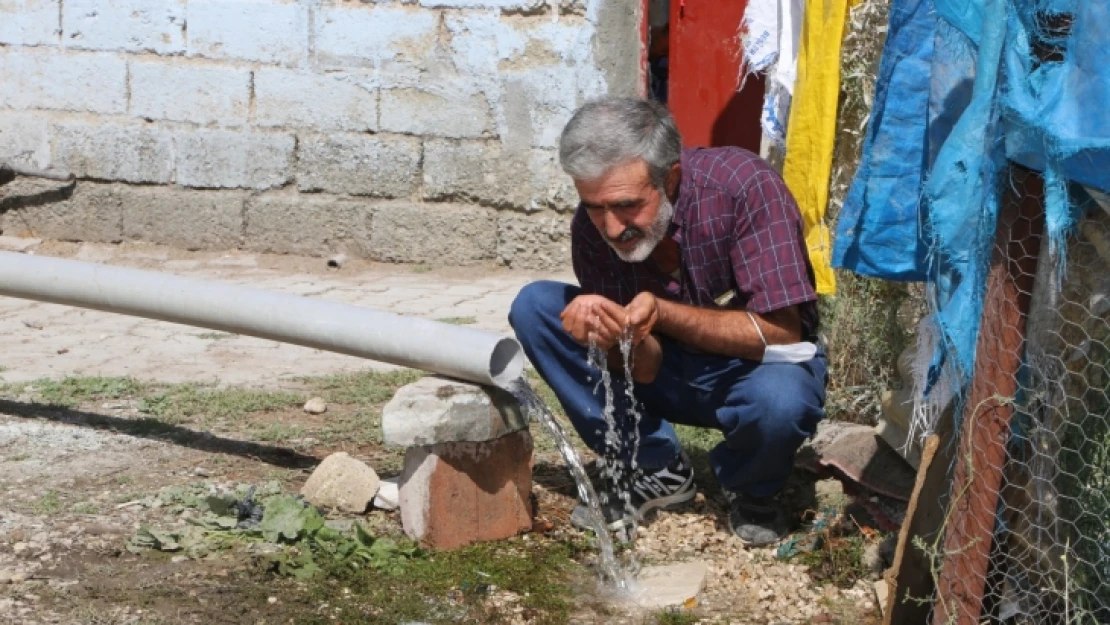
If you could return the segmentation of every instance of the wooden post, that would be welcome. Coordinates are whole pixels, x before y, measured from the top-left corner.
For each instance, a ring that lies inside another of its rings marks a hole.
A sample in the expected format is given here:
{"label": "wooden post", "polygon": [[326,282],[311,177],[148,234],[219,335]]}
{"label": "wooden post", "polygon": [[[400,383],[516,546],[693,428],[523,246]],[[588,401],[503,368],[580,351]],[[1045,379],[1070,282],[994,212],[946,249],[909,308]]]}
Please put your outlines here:
{"label": "wooden post", "polygon": [[1002,202],[979,331],[974,372],[963,415],[950,500],[950,517],[945,532],[943,568],[937,582],[937,594],[933,619],[933,625],[977,625],[982,614],[1000,490],[1021,363],[1024,351],[1025,329],[1044,224],[1043,181],[1039,174],[1011,165],[1010,191]]}

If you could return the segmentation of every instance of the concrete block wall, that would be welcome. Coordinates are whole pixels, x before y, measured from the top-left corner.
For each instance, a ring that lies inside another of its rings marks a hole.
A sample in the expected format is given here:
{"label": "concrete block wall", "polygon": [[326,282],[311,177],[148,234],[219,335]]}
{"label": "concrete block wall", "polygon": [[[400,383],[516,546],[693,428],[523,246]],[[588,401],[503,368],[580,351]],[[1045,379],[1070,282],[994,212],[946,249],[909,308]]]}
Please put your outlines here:
{"label": "concrete block wall", "polygon": [[565,267],[569,259],[567,224],[577,196],[557,164],[558,134],[574,108],[593,96],[638,93],[641,54],[639,0],[0,0],[0,157],[28,166],[68,170],[81,178],[75,194],[61,203],[31,207],[0,199],[0,226],[6,234],[93,241],[141,240],[195,249],[233,249],[319,255],[341,252],[384,261],[442,264],[493,263],[525,268]]}

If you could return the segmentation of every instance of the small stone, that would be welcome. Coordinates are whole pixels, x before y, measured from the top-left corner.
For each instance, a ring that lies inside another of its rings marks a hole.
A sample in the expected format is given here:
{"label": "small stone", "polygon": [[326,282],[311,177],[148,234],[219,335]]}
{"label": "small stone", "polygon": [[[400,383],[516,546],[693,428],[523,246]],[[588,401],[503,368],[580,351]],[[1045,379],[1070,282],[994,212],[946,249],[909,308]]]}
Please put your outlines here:
{"label": "small stone", "polygon": [[326,402],[321,397],[313,397],[306,402],[303,409],[306,413],[313,414],[322,414],[326,412],[327,408]]}
{"label": "small stone", "polygon": [[13,545],[12,549],[15,555],[21,555],[30,549],[30,545],[25,542],[18,542]]}
{"label": "small stone", "polygon": [[876,542],[871,544],[866,547],[861,557],[861,564],[873,574],[877,575],[883,572],[885,565],[881,550],[881,543]]}
{"label": "small stone", "polygon": [[0,570],[0,585],[5,585],[11,583],[16,572],[5,570]]}
{"label": "small stone", "polygon": [[278,600],[276,596],[269,596],[267,600],[270,605],[276,604]]}
{"label": "small stone", "polygon": [[389,478],[381,481],[380,487],[373,501],[374,507],[389,511],[397,509],[399,505],[399,486],[397,478]]}
{"label": "small stone", "polygon": [[708,565],[703,560],[669,565],[645,567],[638,577],[639,589],[637,600],[640,605],[650,608],[662,608],[670,606],[682,606],[692,599],[696,601],[703,588],[708,571]]}
{"label": "small stone", "polygon": [[28,578],[28,574],[25,572],[13,572],[10,577],[10,583],[17,584],[25,582]]}
{"label": "small stone", "polygon": [[362,462],[350,457],[346,452],[338,452],[327,457],[317,468],[305,483],[301,493],[309,502],[320,507],[337,509],[344,512],[363,514],[379,490],[380,480],[374,470]]}
{"label": "small stone", "polygon": [[199,477],[209,477],[209,472],[205,469],[201,467],[196,467],[194,470],[194,474]]}
{"label": "small stone", "polygon": [[407,447],[456,442],[482,442],[494,440],[527,427],[527,420],[517,401],[505,391],[433,376],[429,376],[401,388],[383,409],[382,416],[383,435],[386,444]]}

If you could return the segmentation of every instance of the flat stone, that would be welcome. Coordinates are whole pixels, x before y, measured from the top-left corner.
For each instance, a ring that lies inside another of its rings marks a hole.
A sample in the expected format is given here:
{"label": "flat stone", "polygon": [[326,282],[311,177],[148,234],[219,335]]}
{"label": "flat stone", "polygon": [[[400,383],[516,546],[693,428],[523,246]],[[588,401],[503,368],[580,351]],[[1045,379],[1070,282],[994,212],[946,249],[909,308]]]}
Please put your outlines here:
{"label": "flat stone", "polygon": [[532,528],[531,481],[532,438],[528,430],[522,430],[487,442],[455,442],[409,448],[406,454],[400,484],[400,505],[403,529],[409,537],[435,549],[455,549],[475,542],[505,539]]}
{"label": "flat stone", "polygon": [[37,246],[41,243],[41,239],[35,238],[18,237],[10,236],[0,236],[0,249],[7,251],[24,252]]}
{"label": "flat stone", "polygon": [[662,608],[684,604],[691,599],[696,599],[703,589],[708,570],[708,563],[701,561],[693,561],[674,564],[645,567],[637,578],[636,600],[641,606],[649,608]]}
{"label": "flat stone", "polygon": [[305,402],[303,409],[306,413],[313,414],[324,414],[327,410],[327,404],[321,397],[314,397]]}
{"label": "flat stone", "polygon": [[881,613],[885,616],[889,594],[889,586],[885,580],[878,580],[874,582],[873,587],[876,596],[876,600],[880,609]]}
{"label": "flat stone", "polygon": [[343,452],[338,452],[327,457],[317,468],[306,482],[301,492],[307,501],[319,507],[336,509],[344,512],[361,513],[365,511],[379,489],[380,479],[372,468]]}
{"label": "flat stone", "polygon": [[430,376],[400,388],[383,410],[383,431],[385,444],[409,447],[452,442],[479,442],[492,440],[527,427],[527,419],[517,401],[509,394],[501,390],[434,376]]}

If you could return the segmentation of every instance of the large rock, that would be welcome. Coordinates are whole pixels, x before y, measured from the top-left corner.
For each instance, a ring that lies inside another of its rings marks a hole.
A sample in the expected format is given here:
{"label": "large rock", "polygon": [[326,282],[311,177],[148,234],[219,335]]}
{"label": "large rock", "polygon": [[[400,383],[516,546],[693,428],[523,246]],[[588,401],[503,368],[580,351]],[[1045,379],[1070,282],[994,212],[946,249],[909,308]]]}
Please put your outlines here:
{"label": "large rock", "polygon": [[339,452],[329,456],[320,464],[307,481],[301,491],[306,500],[319,507],[336,509],[344,512],[361,513],[365,511],[377,493],[380,486],[380,480],[375,471],[365,464],[351,457],[345,452]]}
{"label": "large rock", "polygon": [[403,528],[408,536],[432,548],[453,549],[476,542],[504,539],[530,529],[532,525],[531,486],[532,439],[527,429],[485,442],[455,442],[409,448],[406,454],[400,484],[400,505]]}
{"label": "large rock", "polygon": [[400,389],[383,409],[383,431],[386,444],[409,447],[461,441],[480,442],[495,439],[527,427],[527,420],[518,402],[509,394],[500,390],[437,377],[426,377]]}

